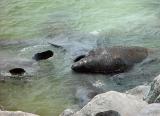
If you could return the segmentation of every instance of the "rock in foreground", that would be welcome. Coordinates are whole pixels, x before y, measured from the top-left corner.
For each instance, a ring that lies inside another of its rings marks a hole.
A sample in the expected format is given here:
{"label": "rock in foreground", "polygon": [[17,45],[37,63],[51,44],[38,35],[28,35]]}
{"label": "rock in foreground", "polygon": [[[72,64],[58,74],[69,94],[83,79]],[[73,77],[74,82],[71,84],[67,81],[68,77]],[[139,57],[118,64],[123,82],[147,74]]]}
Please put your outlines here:
{"label": "rock in foreground", "polygon": [[141,99],[147,98],[146,97],[148,94],[150,90],[150,86],[148,85],[141,85],[139,86],[138,86],[134,88],[127,91],[126,93],[128,93],[137,97]]}
{"label": "rock in foreground", "polygon": [[153,104],[147,105],[147,106],[143,108],[137,116],[160,116],[160,104],[155,103]]}
{"label": "rock in foreground", "polygon": [[111,91],[106,93],[100,94],[95,97],[85,106],[79,111],[72,116],[94,116],[101,112],[114,111],[114,115],[115,114],[122,116],[135,116],[141,109],[147,105],[148,104],[144,101],[143,101],[132,95],[121,93],[113,91]]}
{"label": "rock in foreground", "polygon": [[0,116],[40,116],[35,114],[29,113],[28,113],[20,111],[0,111]]}
{"label": "rock in foreground", "polygon": [[153,81],[151,85],[151,88],[146,100],[148,103],[160,103],[160,75],[156,77]]}

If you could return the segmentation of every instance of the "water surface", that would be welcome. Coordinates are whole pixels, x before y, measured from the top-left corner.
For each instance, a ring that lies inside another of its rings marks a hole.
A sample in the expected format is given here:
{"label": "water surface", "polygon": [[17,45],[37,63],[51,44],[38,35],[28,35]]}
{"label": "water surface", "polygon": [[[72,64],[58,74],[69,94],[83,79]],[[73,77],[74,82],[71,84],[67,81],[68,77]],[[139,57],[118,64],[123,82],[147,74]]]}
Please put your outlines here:
{"label": "water surface", "polygon": [[[35,113],[44,116],[57,116],[66,108],[79,104],[78,100],[76,98],[78,89],[86,91],[97,87],[104,91],[115,90],[120,91],[124,91],[138,85],[150,82],[155,76],[159,74],[160,66],[159,54],[160,44],[160,4],[159,0],[113,0],[62,0],[64,1],[56,0],[11,0],[0,0],[0,7],[0,65],[1,77],[4,78],[3,74],[6,74],[8,69],[3,68],[6,66],[13,67],[9,65],[18,65],[14,63],[19,61],[20,65],[24,66],[30,75],[27,78],[27,82],[24,80],[21,81],[13,79],[7,79],[5,83],[1,82],[0,85],[0,104],[4,106],[7,110],[20,110]],[[146,47],[155,51],[143,62],[137,65],[129,72],[111,76],[104,75],[78,74],[73,73],[70,68],[73,58],[78,55],[85,53],[89,50],[96,47],[114,46],[115,45],[133,45]],[[32,57],[35,53],[49,49],[55,52],[54,58],[36,63],[32,61]],[[49,45],[48,42],[55,43],[64,47],[66,49],[56,48]]]}

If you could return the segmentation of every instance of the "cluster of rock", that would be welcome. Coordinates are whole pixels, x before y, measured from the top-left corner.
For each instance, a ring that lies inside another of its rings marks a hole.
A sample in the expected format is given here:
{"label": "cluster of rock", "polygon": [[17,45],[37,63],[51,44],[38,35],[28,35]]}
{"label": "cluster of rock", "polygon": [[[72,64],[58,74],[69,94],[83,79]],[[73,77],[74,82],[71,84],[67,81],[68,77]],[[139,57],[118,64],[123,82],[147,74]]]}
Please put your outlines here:
{"label": "cluster of rock", "polygon": [[158,76],[157,76],[151,84],[149,87],[149,85],[145,85],[139,86],[130,90],[129,89],[126,93],[114,92],[116,91],[111,91],[104,93],[100,94],[96,96],[86,105],[80,110],[76,112],[71,109],[68,109],[63,112],[60,116],[160,116],[160,75]]}

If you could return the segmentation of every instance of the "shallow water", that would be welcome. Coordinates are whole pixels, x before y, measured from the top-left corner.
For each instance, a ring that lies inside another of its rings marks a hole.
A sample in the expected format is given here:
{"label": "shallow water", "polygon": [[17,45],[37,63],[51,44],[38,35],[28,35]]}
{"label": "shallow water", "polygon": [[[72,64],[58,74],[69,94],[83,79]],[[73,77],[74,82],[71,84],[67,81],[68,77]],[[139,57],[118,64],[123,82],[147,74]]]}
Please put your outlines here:
{"label": "shallow water", "polygon": [[[86,98],[81,93],[77,93],[79,90],[83,94],[88,90],[94,90],[97,88],[103,91],[115,90],[120,91],[124,91],[138,85],[150,82],[155,76],[159,74],[160,66],[160,51],[159,53],[160,45],[160,4],[159,0],[113,0],[101,0],[101,2],[97,0],[48,0],[42,1],[44,0],[0,0],[0,49],[0,69],[1,77],[4,78],[3,74],[7,74],[8,68],[3,68],[7,65],[10,69],[11,65],[18,65],[14,63],[19,61],[19,65],[24,66],[29,74],[26,76],[27,80],[6,79],[6,81],[0,83],[0,104],[9,110],[20,110],[35,113],[44,116],[57,116],[65,109],[79,103],[76,97]],[[73,58],[78,55],[82,54],[95,47],[113,46],[116,45],[132,45],[143,46],[152,49],[153,53],[143,62],[137,65],[131,70],[129,72],[111,76],[102,75],[78,74],[73,73],[70,68]],[[55,52],[54,57],[48,60],[35,63],[37,62],[32,61],[32,57],[35,53],[49,49]],[[49,42],[63,46],[65,48],[56,48],[47,43]]]}

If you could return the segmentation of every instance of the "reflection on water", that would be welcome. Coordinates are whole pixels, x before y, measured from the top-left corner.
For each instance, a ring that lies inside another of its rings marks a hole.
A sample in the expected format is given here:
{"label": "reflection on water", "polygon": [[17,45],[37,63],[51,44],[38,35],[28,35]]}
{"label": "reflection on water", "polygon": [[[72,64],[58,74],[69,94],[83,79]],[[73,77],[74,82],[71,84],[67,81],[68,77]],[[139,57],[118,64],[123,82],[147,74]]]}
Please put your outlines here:
{"label": "reflection on water", "polygon": [[[0,61],[0,72],[7,73],[9,67],[10,69],[10,62],[14,59],[18,60],[21,66],[30,67],[28,70],[31,75],[28,82],[13,80],[15,79],[7,79],[5,83],[0,82],[0,104],[9,110],[21,110],[39,114],[43,116],[58,116],[65,108],[70,107],[76,104],[83,104],[82,100],[87,101],[86,94],[91,91],[97,91],[99,92],[113,90],[124,91],[137,85],[150,82],[155,76],[159,74],[160,66],[160,51],[159,53],[160,45],[160,4],[159,0],[113,0],[69,0],[71,1],[65,0],[61,1],[55,0],[45,0],[47,1],[39,0],[40,1],[34,0],[23,1],[17,0],[0,0],[0,59],[4,59]],[[71,71],[72,60],[78,55],[84,54],[91,49],[97,47],[113,46],[116,45],[132,45],[143,46],[152,49],[153,53],[143,62],[137,65],[131,70],[129,72],[115,75],[105,75],[77,74]],[[36,63],[32,59],[33,55],[38,52],[44,51],[47,50],[54,50],[54,57],[47,60]],[[34,65],[24,63],[22,59],[25,59],[30,62],[33,62]],[[47,43],[55,44],[61,46],[59,49]],[[8,64],[6,69],[6,64]],[[32,68],[34,69],[32,73]]]}

